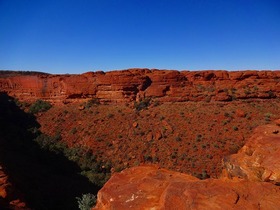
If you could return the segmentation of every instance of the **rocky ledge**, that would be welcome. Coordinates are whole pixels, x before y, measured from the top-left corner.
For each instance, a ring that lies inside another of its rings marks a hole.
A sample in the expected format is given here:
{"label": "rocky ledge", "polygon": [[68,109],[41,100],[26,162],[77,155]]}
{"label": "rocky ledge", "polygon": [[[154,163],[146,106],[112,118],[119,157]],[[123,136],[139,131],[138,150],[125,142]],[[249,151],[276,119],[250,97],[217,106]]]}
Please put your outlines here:
{"label": "rocky ledge", "polygon": [[219,179],[212,179],[200,180],[192,176],[159,168],[155,165],[134,167],[123,171],[119,173],[115,173],[99,192],[95,210],[116,209],[132,209],[136,210],[151,209],[155,210],[160,209],[250,209],[264,209],[268,210],[279,209],[280,203],[280,189],[279,184],[280,172],[279,168],[280,158],[280,121],[276,121],[275,124],[266,125],[256,128],[252,136],[238,153],[224,159],[224,171]]}
{"label": "rocky ledge", "polygon": [[145,69],[128,69],[128,70],[105,72],[100,71],[96,72],[89,72],[79,75],[54,75],[42,73],[0,71],[0,90],[6,92],[11,96],[25,101],[30,100],[42,99],[51,100],[54,102],[64,102],[82,99],[94,98],[100,100],[100,102],[125,103],[136,101],[149,97],[159,101],[167,102],[194,101],[228,101],[238,99],[248,99],[252,98],[263,99],[280,97],[280,71],[225,71],[221,70],[217,71],[212,70],[204,71],[183,71],[167,70]]}

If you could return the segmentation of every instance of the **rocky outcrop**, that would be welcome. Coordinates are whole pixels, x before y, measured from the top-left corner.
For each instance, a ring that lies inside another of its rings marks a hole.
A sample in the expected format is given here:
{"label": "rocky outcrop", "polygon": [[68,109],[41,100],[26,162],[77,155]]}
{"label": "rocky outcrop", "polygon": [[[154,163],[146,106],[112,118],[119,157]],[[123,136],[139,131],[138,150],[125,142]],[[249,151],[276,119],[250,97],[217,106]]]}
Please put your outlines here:
{"label": "rocky outcrop", "polygon": [[249,209],[277,209],[280,205],[280,188],[270,183],[256,182],[239,179],[214,179],[200,180],[194,177],[184,174],[170,171],[163,169],[159,169],[155,166],[140,166],[124,170],[123,172],[114,174],[112,177],[98,193],[97,206],[93,209],[97,210],[120,209],[131,209],[136,210],[153,209],[157,210],[162,209]]}
{"label": "rocky outcrop", "polygon": [[12,185],[8,180],[8,177],[1,165],[0,168],[0,207],[4,209],[8,209],[27,210],[31,210],[25,206],[27,205],[21,200],[23,199],[19,199],[18,193]]}
{"label": "rocky outcrop", "polygon": [[79,75],[54,75],[39,73],[32,73],[4,72],[0,73],[0,90],[6,92],[12,96],[22,100],[34,100],[40,98],[55,101],[70,101],[74,99],[96,98],[103,102],[111,102],[124,103],[141,100],[146,97],[152,97],[159,101],[169,102],[182,101],[227,101],[237,99],[262,98],[260,99],[280,97],[280,71],[238,71],[234,72],[222,71],[184,71],[145,69],[128,69],[128,70],[105,72],[90,72]]}
{"label": "rocky outcrop", "polygon": [[158,168],[156,165],[134,167],[123,171],[119,173],[115,173],[99,192],[95,210],[116,209],[183,209],[269,209],[279,209],[280,203],[280,189],[279,185],[280,175],[280,132],[280,121],[278,120],[275,124],[261,126],[256,128],[252,136],[238,153],[230,156],[224,160],[225,169],[219,179],[211,179],[201,180],[189,175]]}
{"label": "rocky outcrop", "polygon": [[280,129],[279,125],[274,125],[270,124],[270,125],[259,126],[255,131],[253,135],[239,151],[237,154],[232,155],[224,160],[225,168],[229,176],[242,178],[254,181],[258,181],[271,182],[280,185]]}

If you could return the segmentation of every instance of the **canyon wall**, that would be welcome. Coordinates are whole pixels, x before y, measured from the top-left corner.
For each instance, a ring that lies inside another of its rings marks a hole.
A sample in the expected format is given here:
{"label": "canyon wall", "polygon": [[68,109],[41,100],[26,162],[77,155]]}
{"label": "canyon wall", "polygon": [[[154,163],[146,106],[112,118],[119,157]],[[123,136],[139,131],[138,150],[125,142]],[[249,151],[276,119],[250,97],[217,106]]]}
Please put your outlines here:
{"label": "canyon wall", "polygon": [[89,72],[78,75],[55,75],[40,73],[1,72],[0,77],[0,90],[6,92],[11,96],[23,100],[32,101],[39,98],[56,102],[65,102],[78,99],[97,98],[100,102],[125,103],[141,100],[146,97],[150,97],[156,100],[164,102],[197,101],[228,101],[238,99],[242,99],[257,98],[262,99],[280,97],[280,71],[232,71],[186,71],[164,70],[136,69],[128,69],[128,70],[105,72]]}

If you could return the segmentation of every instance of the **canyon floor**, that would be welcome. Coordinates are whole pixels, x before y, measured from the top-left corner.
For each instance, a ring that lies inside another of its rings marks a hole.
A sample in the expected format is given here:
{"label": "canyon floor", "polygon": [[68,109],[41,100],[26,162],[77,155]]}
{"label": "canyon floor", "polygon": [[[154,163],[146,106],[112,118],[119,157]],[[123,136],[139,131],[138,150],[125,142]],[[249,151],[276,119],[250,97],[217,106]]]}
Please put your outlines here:
{"label": "canyon floor", "polygon": [[87,106],[87,102],[55,106],[48,111],[40,114],[37,118],[41,131],[49,135],[61,134],[61,141],[65,142],[69,147],[81,147],[88,148],[104,166],[109,167],[111,171],[119,171],[125,168],[146,163],[153,163],[165,168],[194,175],[198,177],[205,176],[218,177],[221,172],[221,161],[224,157],[237,152],[242,147],[254,128],[260,125],[266,124],[279,117],[280,100],[274,99],[269,100],[260,100],[225,102],[205,102],[153,103],[141,111],[136,111],[133,107],[124,105],[97,105]]}
{"label": "canyon floor", "polygon": [[[52,75],[37,73],[2,73],[0,83],[0,205],[4,209],[78,209],[77,198],[87,193],[96,194],[100,192],[98,199],[100,209],[106,209],[109,201],[101,197],[111,191],[110,186],[117,186],[118,176],[136,180],[140,187],[151,187],[152,183],[146,183],[140,176],[156,181],[159,176],[168,177],[170,173],[177,177],[191,181],[190,188],[202,189],[206,186],[223,186],[225,164],[228,164],[228,175],[246,180],[251,174],[245,176],[242,170],[254,167],[246,158],[254,153],[246,149],[251,135],[258,126],[270,124],[280,118],[280,75],[279,71],[251,71],[237,72],[215,71],[187,72],[135,69],[105,73],[103,72],[88,73],[80,75]],[[271,200],[267,197],[264,206],[269,202],[270,208],[278,198],[279,180],[275,183],[255,184],[255,180],[243,181],[249,187],[242,191],[238,191],[239,185],[234,180],[229,182],[228,189],[222,190],[219,199],[223,203],[223,192],[234,191],[239,192],[230,197],[230,208],[236,208],[231,205],[240,199],[240,209],[245,195],[256,195],[253,200],[262,199],[252,192],[255,186],[260,190],[265,189],[266,195],[273,191],[275,195]],[[263,169],[257,171],[258,176],[264,176],[265,182],[274,176]],[[270,145],[268,152],[277,152],[270,157],[276,158],[274,165],[278,163],[279,150]],[[120,180],[124,187],[119,193],[131,187],[126,180]],[[263,144],[257,144],[256,148],[266,149],[269,141]],[[242,163],[249,164],[241,170],[233,171]],[[248,155],[232,158],[237,152],[241,154],[243,150]],[[268,132],[278,136],[278,127]],[[250,209],[259,209],[254,201]],[[174,180],[167,178],[167,183],[174,184]],[[262,151],[260,157],[271,155]],[[157,176],[151,178],[149,171]],[[261,128],[257,135],[263,135]],[[45,107],[36,111],[37,106]],[[199,207],[193,209],[203,209],[203,205]],[[184,182],[181,186],[189,185]],[[136,170],[136,175],[131,177]],[[169,199],[164,197],[165,202]]]}

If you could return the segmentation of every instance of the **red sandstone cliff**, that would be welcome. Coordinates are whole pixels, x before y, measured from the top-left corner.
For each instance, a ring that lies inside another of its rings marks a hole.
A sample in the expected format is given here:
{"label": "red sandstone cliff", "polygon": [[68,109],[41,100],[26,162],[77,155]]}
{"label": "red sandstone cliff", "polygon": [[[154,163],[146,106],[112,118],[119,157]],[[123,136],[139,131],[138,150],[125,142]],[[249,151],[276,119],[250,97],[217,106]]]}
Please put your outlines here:
{"label": "red sandstone cliff", "polygon": [[225,162],[225,169],[223,175],[218,179],[212,179],[200,180],[194,177],[188,175],[159,168],[155,166],[141,166],[127,169],[119,173],[115,173],[99,192],[96,210],[119,209],[132,209],[136,210],[149,209],[207,209],[258,209],[273,210],[279,209],[280,203],[280,172],[279,168],[280,158],[280,132],[279,122],[274,125],[267,125],[256,128],[252,136],[238,153],[229,157]]}
{"label": "red sandstone cliff", "polygon": [[23,74],[2,72],[0,75],[0,90],[6,92],[12,96],[22,100],[34,100],[38,98],[42,98],[55,101],[65,101],[73,99],[92,98],[96,98],[103,102],[131,102],[146,97],[151,97],[155,98],[159,101],[199,101],[203,100],[210,101],[226,101],[234,99],[263,98],[271,98],[280,96],[280,71],[238,71],[234,72],[222,71],[184,71],[162,70],[138,69],[127,69],[129,70],[105,72],[90,72],[79,75],[55,75],[35,73]]}

